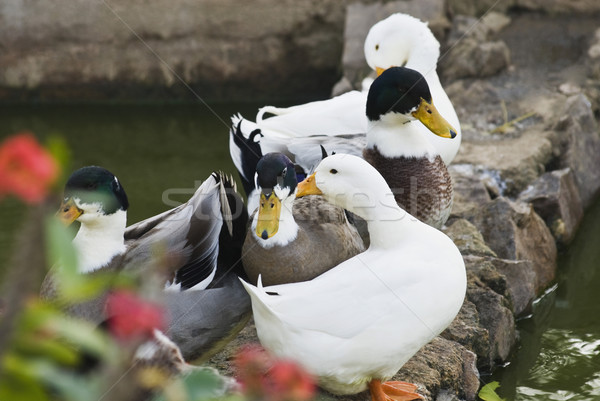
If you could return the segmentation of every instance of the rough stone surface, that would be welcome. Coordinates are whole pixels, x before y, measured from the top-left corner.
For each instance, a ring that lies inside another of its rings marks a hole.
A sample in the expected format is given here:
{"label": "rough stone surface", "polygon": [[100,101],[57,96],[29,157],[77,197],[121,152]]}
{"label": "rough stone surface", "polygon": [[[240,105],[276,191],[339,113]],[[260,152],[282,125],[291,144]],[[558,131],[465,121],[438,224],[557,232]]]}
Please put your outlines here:
{"label": "rough stone surface", "polygon": [[[480,279],[496,292],[506,297],[510,302],[511,309],[515,316],[518,316],[529,311],[532,303],[536,296],[536,275],[533,267],[532,262],[523,260],[509,260],[492,257],[464,256],[467,263],[473,270],[482,271],[493,271],[501,275],[501,280],[496,279],[490,280],[493,274],[479,275]],[[477,270],[472,267],[477,265]],[[498,284],[494,285],[495,280]],[[481,268],[485,266],[485,270]]]}
{"label": "rough stone surface", "polygon": [[600,9],[600,3],[586,0],[514,0],[514,5],[530,10],[543,11],[551,13],[597,13]]}
{"label": "rough stone surface", "polygon": [[582,204],[584,208],[588,207],[600,191],[600,143],[600,131],[589,101],[583,94],[578,94],[567,99],[567,117],[559,122],[556,127],[562,133],[558,134],[564,138],[563,145],[566,149],[561,158],[561,165],[570,168],[574,173]]}
{"label": "rough stone surface", "polygon": [[545,165],[553,161],[558,140],[556,133],[549,131],[528,130],[520,136],[511,138],[497,139],[491,139],[486,142],[465,141],[461,145],[461,149],[454,162],[458,164],[463,163],[477,165],[480,169],[498,173],[502,186],[503,194],[511,196],[517,195],[539,176],[545,172]]}
{"label": "rough stone surface", "polygon": [[421,351],[408,361],[395,377],[396,379],[425,385],[428,391],[423,393],[430,399],[442,389],[452,392],[461,399],[475,400],[477,391],[479,387],[479,377],[475,362],[476,358],[474,354],[455,342],[437,337],[421,349]]}
{"label": "rough stone surface", "polygon": [[583,216],[583,209],[579,195],[579,191],[575,182],[573,173],[570,168],[552,171],[541,176],[519,195],[519,200],[527,203],[531,203],[536,213],[542,217],[552,232],[558,243],[562,245],[568,244],[572,239]]}
{"label": "rough stone surface", "polygon": [[448,227],[443,230],[445,234],[450,237],[463,255],[496,256],[496,254],[486,245],[482,235],[473,224],[464,219],[456,219]]}
{"label": "rough stone surface", "polygon": [[481,368],[489,368],[492,364],[491,347],[489,334],[488,330],[481,325],[478,312],[475,305],[466,299],[459,313],[452,323],[441,335],[444,338],[456,342],[460,344],[477,355],[477,365]]}
{"label": "rough stone surface", "polygon": [[[488,287],[475,277],[472,276],[468,279],[474,283],[470,284],[467,291],[467,299],[475,305],[479,316],[481,326],[485,328],[489,334],[490,348],[490,360],[496,362],[506,361],[516,341],[516,332],[514,318],[512,313],[508,306],[508,302],[505,298]],[[483,360],[480,366],[490,369],[490,366],[483,365],[487,361]]]}
{"label": "rough stone surface", "polygon": [[498,12],[504,12],[513,4],[514,0],[494,1],[496,0],[447,0],[448,9],[452,14],[457,15],[481,16],[491,10]]}
{"label": "rough stone surface", "polygon": [[50,2],[11,0],[0,4],[0,67],[0,98],[14,97],[67,98],[163,97],[167,95],[195,100],[193,92],[204,99],[246,99],[313,96],[317,93],[326,95],[338,76],[346,4],[352,1],[328,0],[324,1],[262,0],[243,2],[232,0],[183,0],[150,2],[118,0],[91,3],[83,0],[61,0]]}
{"label": "rough stone surface", "polygon": [[485,175],[483,171],[479,173],[474,165],[467,164],[451,164],[448,168],[452,178],[454,194],[453,205],[450,220],[455,216],[459,216],[464,212],[474,207],[485,204],[491,200],[490,194],[488,190],[488,186],[495,187],[496,182],[491,175]]}
{"label": "rough stone surface", "polygon": [[[353,89],[360,89],[362,79],[372,72],[367,64],[364,55],[364,41],[371,26],[392,14],[400,12],[409,14],[429,23],[429,27],[440,40],[443,36],[444,30],[449,24],[444,11],[444,1],[440,0],[396,0],[398,1],[380,2],[366,5],[361,2],[355,2],[347,7],[346,25],[344,31],[344,47],[342,59],[342,66],[344,73],[343,79],[349,81]],[[333,89],[334,94],[343,93],[342,87]]]}
{"label": "rough stone surface", "polygon": [[532,262],[536,275],[536,294],[551,283],[555,275],[557,249],[552,235],[542,219],[534,212],[532,207],[526,204],[513,202],[503,197],[498,197],[480,208],[469,211],[463,216],[477,227],[488,245],[500,258],[512,260],[527,260]]}
{"label": "rough stone surface", "polygon": [[476,77],[486,77],[494,75],[507,68],[510,63],[510,50],[504,41],[494,39],[495,35],[511,22],[509,18],[496,12],[488,13],[481,21],[473,18],[460,15],[454,18],[447,45],[448,49],[444,54],[443,62],[439,65],[443,79],[454,80],[459,78]]}

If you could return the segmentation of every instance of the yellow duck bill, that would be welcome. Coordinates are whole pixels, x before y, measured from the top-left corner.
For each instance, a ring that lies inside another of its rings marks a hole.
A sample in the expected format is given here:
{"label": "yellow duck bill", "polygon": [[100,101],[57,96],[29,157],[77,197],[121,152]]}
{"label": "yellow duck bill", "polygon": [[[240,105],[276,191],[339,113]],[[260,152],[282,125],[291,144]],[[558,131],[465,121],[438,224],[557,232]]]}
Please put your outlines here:
{"label": "yellow duck bill", "polygon": [[282,207],[281,202],[277,197],[273,191],[268,196],[263,193],[260,194],[260,199],[256,229],[256,236],[265,240],[274,236],[278,232],[279,222]]}
{"label": "yellow duck bill", "polygon": [[456,137],[456,131],[437,110],[432,102],[428,102],[421,97],[421,101],[416,111],[412,112],[412,116],[416,118],[420,121],[432,132],[440,137],[452,139]]}
{"label": "yellow duck bill", "polygon": [[60,208],[57,212],[56,215],[62,223],[66,226],[68,226],[74,222],[84,211],[78,208],[72,198],[68,198],[63,200],[61,204]]}

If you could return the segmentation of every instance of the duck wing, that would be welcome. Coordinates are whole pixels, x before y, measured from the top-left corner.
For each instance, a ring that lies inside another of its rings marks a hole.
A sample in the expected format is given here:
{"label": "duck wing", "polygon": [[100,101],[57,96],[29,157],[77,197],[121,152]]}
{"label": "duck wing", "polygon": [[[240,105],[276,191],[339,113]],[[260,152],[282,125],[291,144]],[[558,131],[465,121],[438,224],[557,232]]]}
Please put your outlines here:
{"label": "duck wing", "polygon": [[220,246],[219,242],[223,228],[231,236],[233,232],[232,208],[227,200],[227,185],[233,181],[221,174],[214,173],[199,187],[189,201],[177,207],[128,227],[125,233],[127,250],[124,256],[124,266],[142,267],[162,252],[165,252],[166,273],[173,289],[205,288],[215,275]]}

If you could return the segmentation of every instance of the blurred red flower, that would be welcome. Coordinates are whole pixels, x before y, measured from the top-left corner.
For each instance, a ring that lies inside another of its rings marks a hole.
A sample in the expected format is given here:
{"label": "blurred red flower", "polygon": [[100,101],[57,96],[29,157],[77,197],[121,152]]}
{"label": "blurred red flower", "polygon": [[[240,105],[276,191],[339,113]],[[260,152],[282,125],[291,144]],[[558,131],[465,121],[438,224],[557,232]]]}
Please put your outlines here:
{"label": "blurred red flower", "polygon": [[50,187],[59,176],[59,166],[50,153],[39,144],[33,134],[26,131],[7,138],[0,146],[0,198],[7,194],[13,194],[29,203],[37,203],[43,200],[47,194]]}
{"label": "blurred red flower", "polygon": [[109,295],[106,304],[106,311],[108,318],[108,323],[111,333],[116,337],[124,340],[131,339],[148,338],[152,336],[154,329],[163,330],[165,326],[164,311],[162,307],[139,298],[136,294],[128,291],[119,291]]}
{"label": "blurred red flower", "polygon": [[235,357],[234,366],[244,394],[250,399],[259,399],[269,401],[308,401],[314,397],[316,390],[314,378],[297,364],[291,361],[274,359],[261,347],[257,345],[250,345],[242,348]]}

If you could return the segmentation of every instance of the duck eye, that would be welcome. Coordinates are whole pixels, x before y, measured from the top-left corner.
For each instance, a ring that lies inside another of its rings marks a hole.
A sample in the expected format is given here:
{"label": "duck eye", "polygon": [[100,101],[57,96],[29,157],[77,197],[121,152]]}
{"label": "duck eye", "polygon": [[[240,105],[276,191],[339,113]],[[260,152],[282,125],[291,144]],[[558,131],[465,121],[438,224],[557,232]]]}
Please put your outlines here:
{"label": "duck eye", "polygon": [[428,108],[427,107],[427,111],[426,109],[427,113],[432,114],[432,110]]}
{"label": "duck eye", "polygon": [[379,44],[376,44],[375,46],[375,50],[378,51],[379,47]]}
{"label": "duck eye", "polygon": [[332,174],[336,174],[339,172],[335,169],[331,169],[330,172]]}

